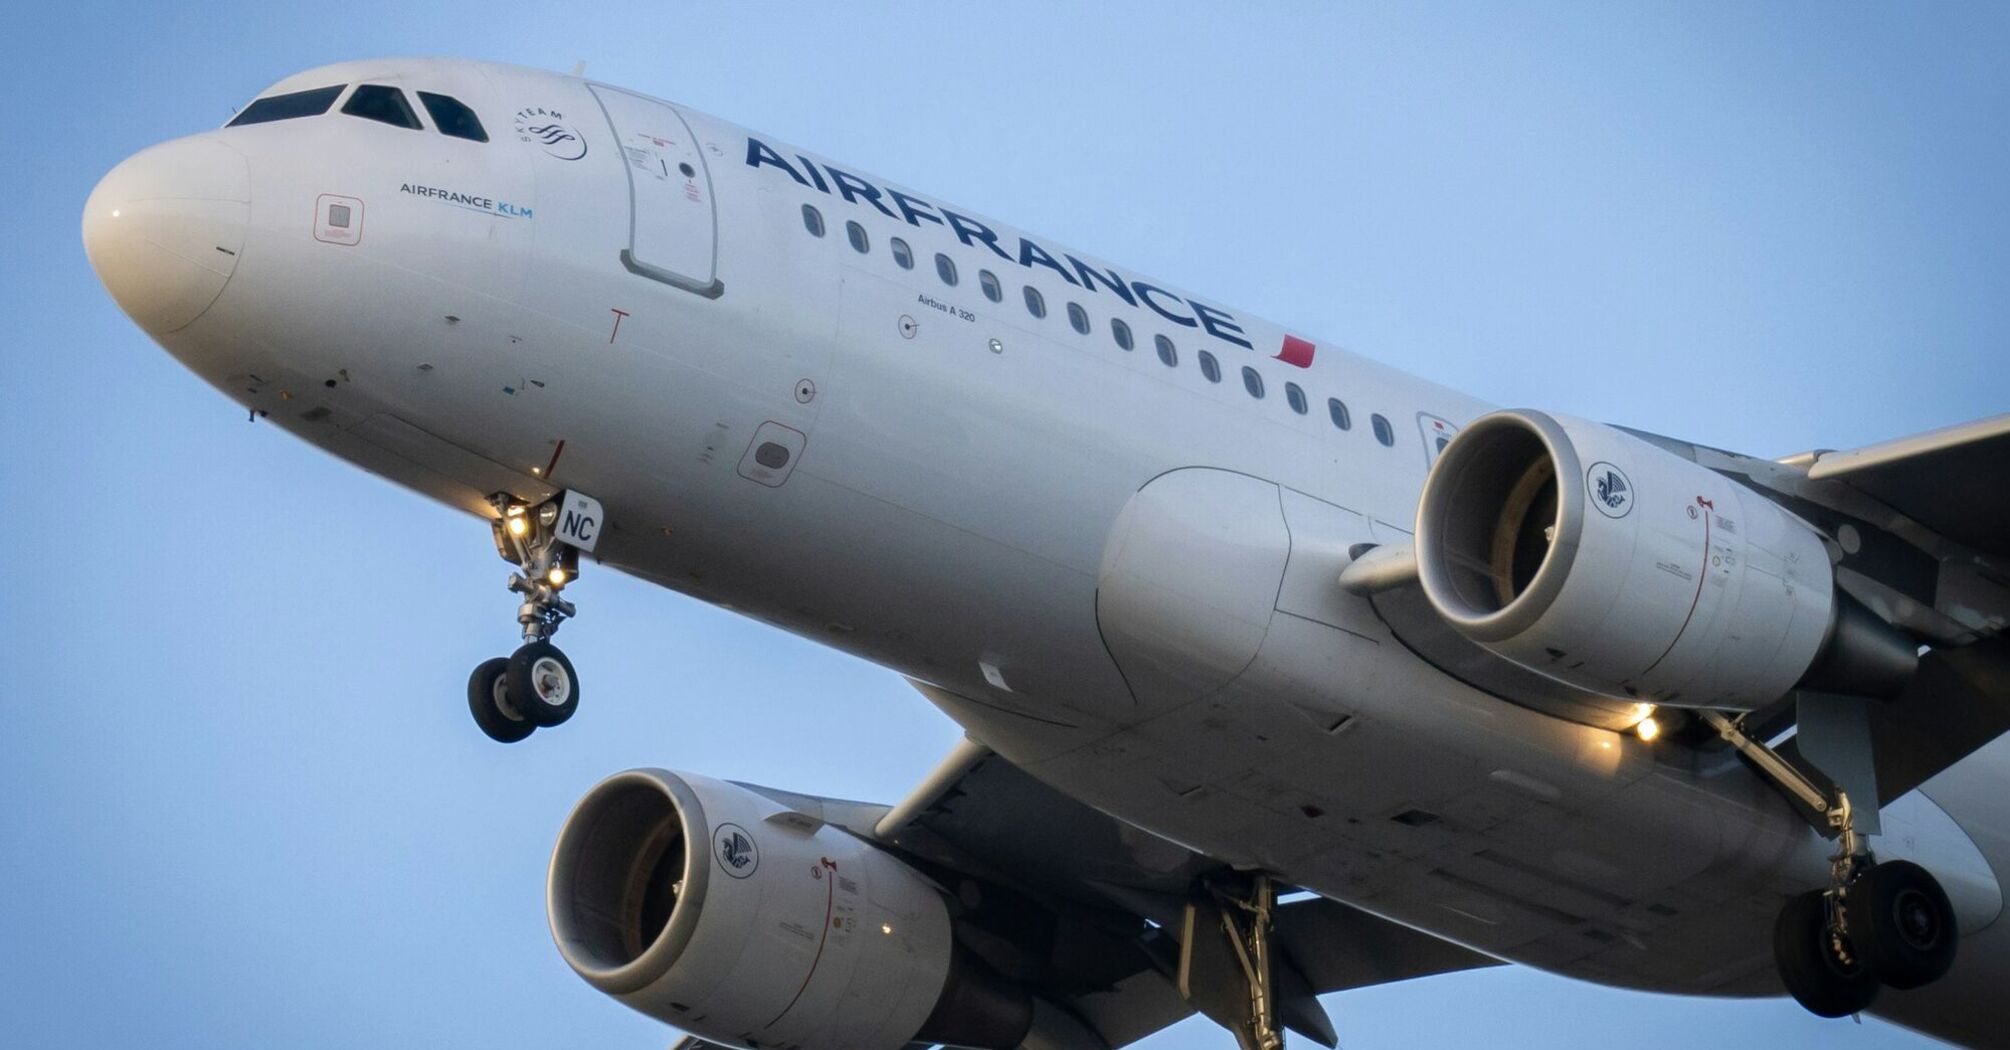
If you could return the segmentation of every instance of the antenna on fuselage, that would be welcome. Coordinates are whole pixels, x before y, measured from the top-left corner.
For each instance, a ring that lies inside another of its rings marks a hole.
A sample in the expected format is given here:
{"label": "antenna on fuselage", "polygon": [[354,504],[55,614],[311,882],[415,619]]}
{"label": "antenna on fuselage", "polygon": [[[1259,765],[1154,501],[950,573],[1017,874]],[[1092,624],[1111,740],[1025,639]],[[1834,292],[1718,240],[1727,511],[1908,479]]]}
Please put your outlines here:
{"label": "antenna on fuselage", "polygon": [[583,77],[586,69],[586,63],[584,59],[580,59],[575,62],[570,75],[574,77]]}

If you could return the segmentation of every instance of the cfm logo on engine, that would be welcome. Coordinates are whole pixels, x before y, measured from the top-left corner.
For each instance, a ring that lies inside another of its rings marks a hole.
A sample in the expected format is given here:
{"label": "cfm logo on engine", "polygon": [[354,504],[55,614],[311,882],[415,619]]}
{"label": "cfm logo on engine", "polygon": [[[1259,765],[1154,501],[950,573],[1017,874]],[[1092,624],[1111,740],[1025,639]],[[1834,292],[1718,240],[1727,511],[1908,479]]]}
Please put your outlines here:
{"label": "cfm logo on engine", "polygon": [[738,825],[727,823],[719,826],[714,833],[715,852],[726,873],[735,878],[745,878],[751,876],[758,867],[759,857],[758,847],[748,833]]}
{"label": "cfm logo on engine", "polygon": [[1593,464],[1587,473],[1587,482],[1592,490],[1594,505],[1607,516],[1613,518],[1625,517],[1633,505],[1633,492],[1626,475],[1618,468],[1610,463],[1601,461]]}

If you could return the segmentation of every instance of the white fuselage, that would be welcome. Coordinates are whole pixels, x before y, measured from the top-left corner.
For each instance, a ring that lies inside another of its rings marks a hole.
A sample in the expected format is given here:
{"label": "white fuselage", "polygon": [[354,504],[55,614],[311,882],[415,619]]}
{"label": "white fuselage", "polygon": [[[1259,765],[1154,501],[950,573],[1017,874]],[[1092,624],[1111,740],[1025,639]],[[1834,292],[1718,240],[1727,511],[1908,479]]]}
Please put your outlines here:
{"label": "white fuselage", "polygon": [[[328,113],[221,130],[141,153],[102,185],[86,217],[87,242],[116,296],[177,358],[236,400],[310,442],[440,500],[486,516],[492,491],[533,499],[570,487],[602,500],[609,520],[594,557],[606,564],[898,669],[977,738],[1064,791],[1162,836],[1498,956],[1605,983],[1696,994],[1778,995],[1767,938],[1782,898],[1822,882],[1829,845],[1738,762],[1537,714],[1447,678],[1396,641],[1369,605],[1332,584],[1356,545],[1404,540],[1438,439],[1490,406],[1096,260],[731,124],[572,77],[460,61],[404,60],[345,64],[291,77],[268,93],[369,82],[452,95],[480,115],[487,143]],[[2002,740],[1888,809],[1880,853],[1919,857],[1948,885],[1967,937],[1952,976],[1926,990],[1885,996],[1879,1012],[1954,1037],[2010,1025],[2010,948],[1998,920],[2010,830],[2000,799],[2010,754]],[[176,279],[119,286],[157,251]],[[149,177],[196,187],[148,191]]]}

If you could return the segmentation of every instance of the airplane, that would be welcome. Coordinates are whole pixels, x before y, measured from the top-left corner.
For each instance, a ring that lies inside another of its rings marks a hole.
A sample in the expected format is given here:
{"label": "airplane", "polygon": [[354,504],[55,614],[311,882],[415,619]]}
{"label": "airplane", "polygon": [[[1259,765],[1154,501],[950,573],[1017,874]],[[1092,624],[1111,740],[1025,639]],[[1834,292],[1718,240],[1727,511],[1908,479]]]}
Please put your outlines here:
{"label": "airplane", "polygon": [[591,987],[712,1047],[1119,1048],[1198,1012],[1253,1050],[1338,1041],[1322,993],[1512,963],[1616,987],[1713,997],[1789,996],[1825,1018],[1866,1014],[1968,1046],[1998,1043],[2010,1025],[2010,926],[2002,920],[2010,794],[2010,413],[1854,450],[1761,458],[1539,408],[1503,409],[809,151],[644,94],[578,77],[456,59],[384,59],[321,66],[272,84],[223,126],[147,148],[107,172],[84,206],[83,246],[112,299],[163,348],[251,416],[483,522],[511,573],[521,647],[474,669],[466,696],[479,731],[508,744],[565,723],[581,703],[580,675],[554,641],[587,564],[623,571],[897,670],[967,736],[907,798],[878,805],[647,767],[616,773],[588,791],[561,827],[547,878],[547,917],[561,957]]}

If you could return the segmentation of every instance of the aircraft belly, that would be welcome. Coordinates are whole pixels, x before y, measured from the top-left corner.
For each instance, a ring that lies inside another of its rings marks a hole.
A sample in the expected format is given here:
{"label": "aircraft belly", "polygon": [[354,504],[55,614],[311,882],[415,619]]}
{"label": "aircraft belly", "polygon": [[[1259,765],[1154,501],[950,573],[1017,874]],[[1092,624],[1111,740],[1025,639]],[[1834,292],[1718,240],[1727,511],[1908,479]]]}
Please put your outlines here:
{"label": "aircraft belly", "polygon": [[1092,745],[1030,765],[1036,775],[1135,824],[1234,864],[1255,868],[1504,958],[1618,984],[1719,994],[1776,993],[1765,936],[1782,884],[1813,884],[1824,869],[1825,846],[1771,791],[1737,768],[1713,779],[1658,765],[1660,754],[1635,737],[1554,719],[1472,690],[1428,667],[1392,639],[1366,604],[1332,583],[1356,543],[1371,541],[1376,526],[1362,514],[1246,474],[1192,468],[1160,475],[1133,497],[1114,526],[1099,581],[1099,626],[1137,698],[1140,719]]}

